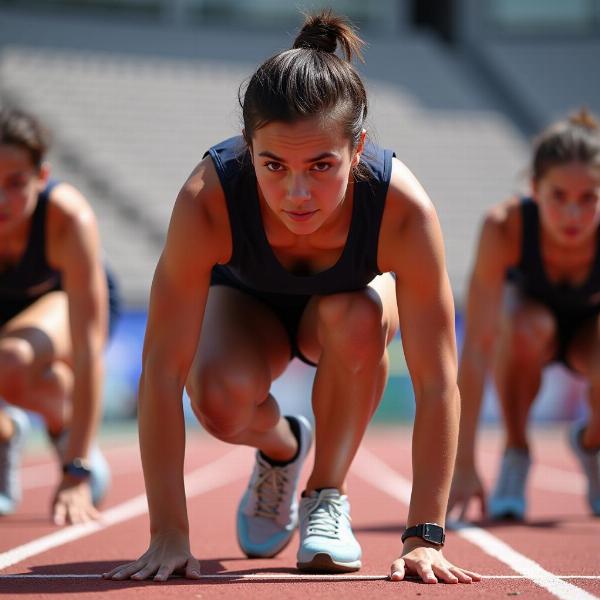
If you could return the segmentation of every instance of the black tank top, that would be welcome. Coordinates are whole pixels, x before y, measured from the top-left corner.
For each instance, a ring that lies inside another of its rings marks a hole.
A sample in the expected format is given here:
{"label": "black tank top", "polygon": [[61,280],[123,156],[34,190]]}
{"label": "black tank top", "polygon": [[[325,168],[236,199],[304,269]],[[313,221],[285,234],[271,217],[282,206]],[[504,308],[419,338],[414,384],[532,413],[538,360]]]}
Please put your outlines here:
{"label": "black tank top", "polygon": [[588,314],[594,314],[600,311],[600,234],[598,235],[597,248],[592,268],[588,277],[582,284],[578,285],[551,282],[547,277],[541,255],[540,244],[540,232],[539,215],[537,203],[530,198],[524,198],[521,202],[522,228],[522,244],[520,261],[517,267],[509,270],[509,279],[518,285],[523,292],[558,313],[566,313],[581,316]]}
{"label": "black tank top", "polygon": [[381,273],[377,264],[377,253],[380,225],[391,174],[393,152],[369,144],[360,159],[368,167],[369,177],[355,182],[351,222],[345,246],[339,259],[332,267],[314,274],[298,275],[286,270],[278,260],[268,242],[263,225],[259,202],[256,177],[248,152],[241,137],[234,137],[212,147],[206,152],[211,156],[225,194],[232,236],[232,255],[228,264],[215,267],[247,288],[263,292],[309,295],[337,293],[362,289],[377,275]]}
{"label": "black tank top", "polygon": [[50,192],[59,182],[53,181],[39,194],[36,207],[32,215],[29,236],[25,250],[19,263],[0,271],[0,301],[12,302],[17,301],[23,301],[39,297],[52,290],[61,289],[61,282],[60,273],[49,266],[46,259],[46,220],[47,208]]}

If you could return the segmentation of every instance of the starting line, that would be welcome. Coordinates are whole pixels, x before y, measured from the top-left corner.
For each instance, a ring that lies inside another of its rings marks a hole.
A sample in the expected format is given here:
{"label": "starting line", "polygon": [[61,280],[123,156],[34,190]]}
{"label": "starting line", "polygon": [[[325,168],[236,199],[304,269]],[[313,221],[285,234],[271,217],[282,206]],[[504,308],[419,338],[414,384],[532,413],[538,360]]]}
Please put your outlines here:
{"label": "starting line", "polygon": [[[456,524],[453,529],[457,534],[467,540],[487,554],[506,565],[526,579],[531,581],[552,594],[561,600],[594,600],[598,597],[568,582],[564,578],[548,571],[527,556],[518,552],[495,536],[478,527],[470,525],[465,526]],[[408,506],[410,504],[412,484],[372,453],[363,447],[359,452],[354,463],[354,472],[372,485]]]}
{"label": "starting line", "polygon": [[[278,573],[270,574],[266,573],[256,574],[226,574],[206,574],[196,581],[207,580],[216,580],[239,581],[249,580],[262,581],[285,580],[310,581],[334,581],[389,580],[389,575],[363,575],[335,574],[284,574]],[[45,580],[54,579],[102,579],[102,574],[28,574],[10,574],[0,575],[0,581],[10,579],[14,580],[31,579]],[[483,580],[529,580],[529,577],[522,575],[482,575]],[[557,579],[566,580],[600,580],[600,575],[554,575]],[[138,580],[110,580],[105,581],[116,583],[138,582]],[[418,577],[405,577],[409,581],[419,581]],[[184,579],[180,576],[175,576],[168,579]]]}

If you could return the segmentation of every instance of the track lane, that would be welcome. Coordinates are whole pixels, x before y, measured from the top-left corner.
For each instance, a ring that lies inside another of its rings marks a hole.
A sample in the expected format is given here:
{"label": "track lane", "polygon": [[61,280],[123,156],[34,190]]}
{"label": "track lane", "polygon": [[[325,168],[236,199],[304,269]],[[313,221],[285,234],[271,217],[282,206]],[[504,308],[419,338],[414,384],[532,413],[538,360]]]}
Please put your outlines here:
{"label": "track lane", "polygon": [[[295,567],[297,536],[278,558],[267,560],[249,560],[242,556],[235,541],[234,516],[239,497],[245,485],[253,451],[244,448],[240,464],[244,475],[233,482],[188,500],[193,550],[202,561],[203,571],[208,577],[199,583],[173,580],[167,586],[144,582],[107,582],[94,577],[100,572],[138,556],[146,547],[148,536],[147,515],[142,515],[41,555],[34,556],[3,571],[3,576],[9,572],[36,575],[36,579],[0,580],[0,593],[8,588],[19,597],[76,593],[83,598],[99,593],[118,594],[119,598],[138,597],[140,593],[165,597],[234,597],[238,600],[247,597],[265,596],[303,598],[308,594],[317,598],[332,598],[338,595],[382,598],[421,594],[434,598],[440,597],[467,598],[473,597],[500,598],[515,594],[533,598],[556,598],[528,580],[509,576],[514,573],[494,558],[485,554],[451,531],[445,554],[453,561],[502,579],[488,579],[474,586],[424,586],[414,580],[397,585],[384,580],[390,562],[400,550],[400,536],[408,508],[387,493],[365,484],[354,468],[349,480],[355,529],[364,551],[364,567],[357,576],[331,581],[307,577],[299,579]],[[392,433],[372,430],[367,437],[366,446],[404,474],[410,476],[410,431],[399,428]],[[210,461],[228,451],[230,447],[200,436],[198,445],[189,444],[188,457],[194,460],[196,452]],[[134,484],[138,491],[143,488],[141,473],[115,478],[114,501],[111,494],[109,506],[122,499],[122,484],[140,477]],[[569,582],[593,594],[599,591],[599,581],[576,579]],[[50,573],[58,576],[79,575],[78,579],[59,577],[48,579]],[[506,535],[513,538],[515,529],[510,527]],[[558,574],[570,574],[561,569]]]}

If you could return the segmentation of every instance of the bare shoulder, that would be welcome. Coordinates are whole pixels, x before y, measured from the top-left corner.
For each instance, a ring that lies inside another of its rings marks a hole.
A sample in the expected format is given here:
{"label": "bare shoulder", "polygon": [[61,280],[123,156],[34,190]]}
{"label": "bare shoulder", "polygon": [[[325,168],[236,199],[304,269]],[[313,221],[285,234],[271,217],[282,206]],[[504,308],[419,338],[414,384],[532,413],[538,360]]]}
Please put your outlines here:
{"label": "bare shoulder", "polygon": [[433,205],[425,190],[416,177],[404,163],[395,157],[392,160],[392,171],[386,201],[386,211],[389,211],[390,216],[409,218],[418,214],[425,216],[429,213],[435,212]]}
{"label": "bare shoulder", "polygon": [[415,251],[426,239],[438,236],[439,225],[434,205],[423,187],[415,176],[404,163],[393,157],[392,170],[381,226],[378,256],[379,266],[382,271],[394,271],[397,267],[396,263],[400,255],[406,257],[406,253]]}
{"label": "bare shoulder", "polygon": [[48,200],[46,228],[47,235],[46,239],[47,255],[49,262],[56,268],[60,270],[93,263],[100,254],[100,241],[96,216],[92,207],[84,195],[74,186],[65,182],[60,182],[51,189]]}
{"label": "bare shoulder", "polygon": [[206,257],[214,263],[227,262],[231,253],[231,237],[228,212],[224,192],[213,162],[207,155],[194,169],[182,187],[177,197],[170,222],[167,243],[176,243],[179,239],[193,245]]}
{"label": "bare shoulder", "polygon": [[81,226],[82,227],[91,226],[95,227],[96,219],[94,212],[90,204],[86,198],[77,188],[70,184],[65,182],[61,182],[52,188],[49,196],[48,211],[48,215],[50,227],[58,233],[64,233],[64,228],[75,227]]}
{"label": "bare shoulder", "polygon": [[480,239],[480,252],[484,249],[498,254],[498,258],[505,258],[504,262],[513,264],[518,258],[521,238],[521,216],[520,201],[516,196],[494,205],[488,209],[484,216]]}
{"label": "bare shoulder", "polygon": [[176,207],[186,211],[190,211],[191,215],[195,214],[197,218],[206,221],[207,225],[217,225],[227,218],[227,211],[224,192],[212,159],[208,155],[196,166],[182,187],[176,201]]}

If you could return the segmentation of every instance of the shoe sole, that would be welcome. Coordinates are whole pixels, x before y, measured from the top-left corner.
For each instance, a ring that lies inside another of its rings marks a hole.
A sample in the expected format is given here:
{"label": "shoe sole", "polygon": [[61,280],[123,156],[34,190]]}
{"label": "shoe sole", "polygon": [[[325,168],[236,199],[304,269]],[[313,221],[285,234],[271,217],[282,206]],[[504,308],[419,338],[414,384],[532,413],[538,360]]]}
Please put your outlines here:
{"label": "shoe sole", "polygon": [[245,550],[238,535],[237,540],[240,549],[243,551],[247,558],[252,559],[268,558],[272,558],[276,556],[284,550],[290,543],[293,536],[293,531],[292,533],[285,543],[272,552],[267,554],[253,553]]}
{"label": "shoe sole", "polygon": [[506,512],[496,513],[490,515],[490,520],[497,521],[503,521],[522,522],[525,520],[524,515],[508,511],[504,511]]}
{"label": "shoe sole", "polygon": [[308,562],[298,562],[296,567],[300,570],[305,572],[320,573],[345,573],[357,571],[361,568],[361,560],[344,563],[334,561],[330,555],[325,553],[318,553]]}

